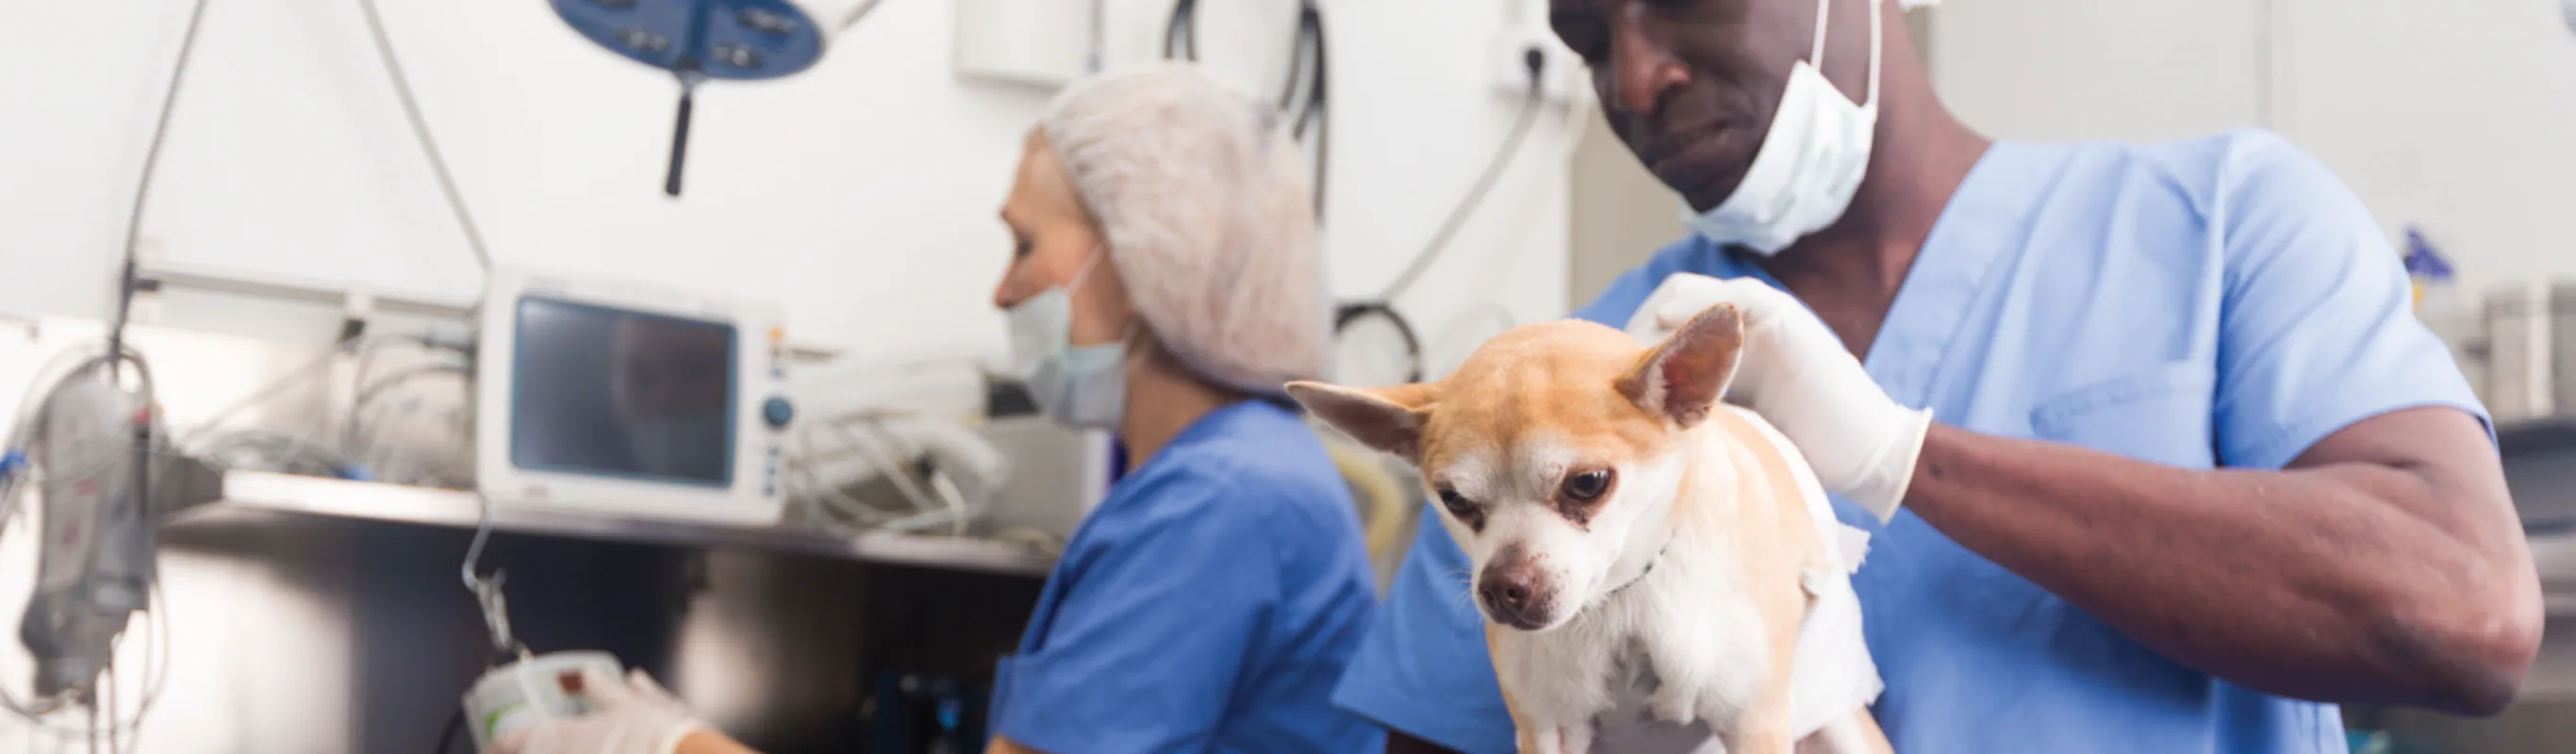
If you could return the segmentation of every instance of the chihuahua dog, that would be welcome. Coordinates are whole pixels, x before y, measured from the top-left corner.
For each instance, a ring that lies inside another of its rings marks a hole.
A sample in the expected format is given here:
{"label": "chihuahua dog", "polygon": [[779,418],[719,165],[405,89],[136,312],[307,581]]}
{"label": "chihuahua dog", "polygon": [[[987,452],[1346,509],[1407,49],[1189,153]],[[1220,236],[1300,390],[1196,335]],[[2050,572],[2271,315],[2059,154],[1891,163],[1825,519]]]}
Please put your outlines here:
{"label": "chihuahua dog", "polygon": [[1562,321],[1516,327],[1484,343],[1454,374],[1435,382],[1366,389],[1299,381],[1285,386],[1293,398],[1346,435],[1415,464],[1441,511],[1441,522],[1473,561],[1472,599],[1487,620],[1487,642],[1523,752],[1580,754],[1592,745],[1594,718],[1619,702],[1616,669],[1643,666],[1656,681],[1644,704],[1654,718],[1678,724],[1705,723],[1726,753],[1887,752],[1890,747],[1867,709],[1882,687],[1861,637],[1859,604],[1848,583],[1866,535],[1836,522],[1810,468],[1784,437],[1755,414],[1719,401],[1744,348],[1744,327],[1735,307],[1719,304],[1648,349],[1622,331],[1587,322]]}

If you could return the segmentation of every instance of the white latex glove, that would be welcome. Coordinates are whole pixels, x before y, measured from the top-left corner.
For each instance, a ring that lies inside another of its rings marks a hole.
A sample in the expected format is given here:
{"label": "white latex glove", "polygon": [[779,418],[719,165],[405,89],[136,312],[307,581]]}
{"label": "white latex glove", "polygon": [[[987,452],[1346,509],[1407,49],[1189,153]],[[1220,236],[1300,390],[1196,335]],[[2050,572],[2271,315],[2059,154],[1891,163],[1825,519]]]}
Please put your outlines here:
{"label": "white latex glove", "polygon": [[1721,279],[1682,272],[1667,277],[1632,316],[1626,331],[1648,344],[1658,343],[1702,311],[1721,303],[1734,304],[1744,316],[1746,347],[1725,399],[1753,410],[1784,433],[1809,461],[1826,491],[1839,493],[1885,522],[1902,502],[1931,420],[1931,411],[1902,407],[1882,390],[1832,331],[1796,298],[1755,278]]}
{"label": "white latex glove", "polygon": [[641,669],[631,670],[623,681],[593,669],[584,669],[582,697],[592,709],[582,716],[548,721],[517,730],[494,742],[492,754],[673,754],[682,738],[707,727],[695,719],[682,702],[665,690]]}

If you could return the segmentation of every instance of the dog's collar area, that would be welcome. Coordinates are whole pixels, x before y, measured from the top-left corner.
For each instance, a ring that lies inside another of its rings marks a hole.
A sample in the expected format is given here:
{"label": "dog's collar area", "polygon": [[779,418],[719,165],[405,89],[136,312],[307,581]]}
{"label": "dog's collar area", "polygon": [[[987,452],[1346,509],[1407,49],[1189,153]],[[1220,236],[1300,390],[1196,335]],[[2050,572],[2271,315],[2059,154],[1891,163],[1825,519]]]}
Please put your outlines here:
{"label": "dog's collar area", "polygon": [[1654,570],[1655,566],[1661,561],[1671,544],[1672,540],[1668,538],[1667,542],[1659,548],[1637,575],[1621,585],[1602,594],[1604,599],[1614,596],[1639,583]]}

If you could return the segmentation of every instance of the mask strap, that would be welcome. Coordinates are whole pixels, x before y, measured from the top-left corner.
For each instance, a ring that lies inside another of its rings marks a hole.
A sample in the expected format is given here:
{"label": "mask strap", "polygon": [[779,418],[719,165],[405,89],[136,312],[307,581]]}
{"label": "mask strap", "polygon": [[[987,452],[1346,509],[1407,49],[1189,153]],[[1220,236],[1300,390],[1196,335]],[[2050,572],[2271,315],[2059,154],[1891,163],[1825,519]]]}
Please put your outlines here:
{"label": "mask strap", "polygon": [[1811,46],[1810,63],[1821,71],[1823,61],[1822,57],[1829,24],[1831,0],[1818,0],[1818,17],[1816,23],[1814,36]]}
{"label": "mask strap", "polygon": [[1868,83],[1866,88],[1868,100],[1865,106],[1875,108],[1879,101],[1883,59],[1882,22],[1884,3],[1880,0],[1864,0],[1871,3],[1870,50],[1870,71]]}
{"label": "mask strap", "polygon": [[1106,255],[1105,251],[1096,245],[1089,258],[1064,287],[1065,293],[1069,296],[1078,290]]}
{"label": "mask strap", "polygon": [[[1883,52],[1883,0],[1860,0],[1870,3],[1870,65],[1864,107],[1875,106],[1878,101],[1882,76],[1881,67]],[[1821,75],[1825,40],[1829,24],[1831,0],[1819,0],[1818,18],[1809,60]]]}

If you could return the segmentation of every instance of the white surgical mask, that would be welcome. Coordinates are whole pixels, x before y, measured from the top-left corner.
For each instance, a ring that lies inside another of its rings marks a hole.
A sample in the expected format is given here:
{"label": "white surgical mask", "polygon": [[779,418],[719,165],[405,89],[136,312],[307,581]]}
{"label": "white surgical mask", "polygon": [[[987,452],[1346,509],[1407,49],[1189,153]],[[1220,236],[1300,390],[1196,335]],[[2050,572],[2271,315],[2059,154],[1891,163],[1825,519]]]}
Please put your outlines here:
{"label": "white surgical mask", "polygon": [[1015,369],[1020,373],[1039,408],[1057,423],[1073,429],[1115,430],[1123,414],[1124,380],[1121,368],[1124,360],[1124,340],[1078,347],[1070,343],[1072,312],[1069,295],[1087,279],[1106,254],[1097,250],[1068,284],[1043,291],[1010,308],[1007,313]]}
{"label": "white surgical mask", "polygon": [[1808,59],[1796,62],[1764,140],[1741,183],[1726,200],[1706,212],[1694,212],[1685,201],[1682,218],[1698,233],[1721,246],[1738,246],[1766,255],[1774,254],[1801,238],[1829,226],[1843,215],[1867,169],[1878,111],[1881,56],[1881,4],[1870,0],[1871,26],[1870,58],[1866,105],[1851,102],[1820,72],[1831,0],[1820,0],[1814,49]]}

